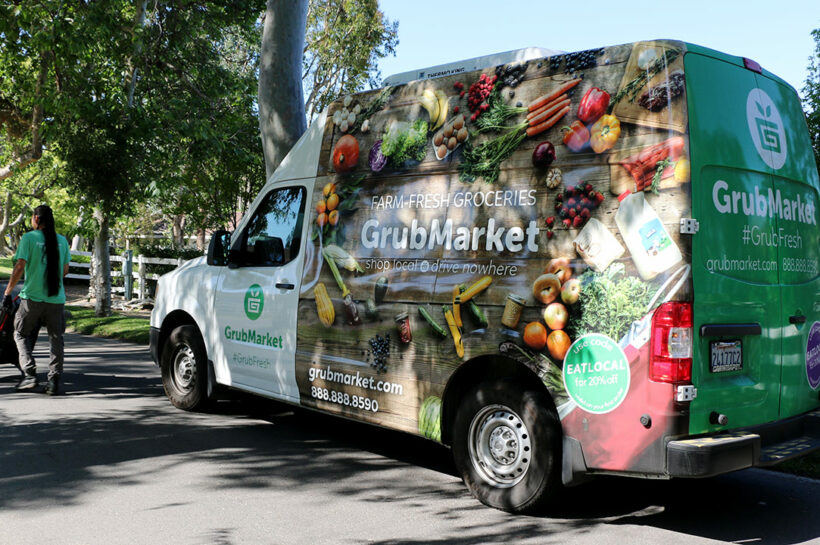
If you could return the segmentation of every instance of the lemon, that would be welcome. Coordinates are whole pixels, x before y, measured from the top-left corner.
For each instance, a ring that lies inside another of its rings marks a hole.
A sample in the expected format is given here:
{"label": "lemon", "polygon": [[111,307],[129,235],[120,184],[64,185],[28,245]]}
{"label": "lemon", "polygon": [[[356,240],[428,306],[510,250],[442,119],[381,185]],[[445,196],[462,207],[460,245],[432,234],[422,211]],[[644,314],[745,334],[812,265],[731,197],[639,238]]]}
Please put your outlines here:
{"label": "lemon", "polygon": [[680,183],[684,183],[689,181],[690,177],[690,161],[685,158],[681,158],[676,164],[674,170],[674,180]]}

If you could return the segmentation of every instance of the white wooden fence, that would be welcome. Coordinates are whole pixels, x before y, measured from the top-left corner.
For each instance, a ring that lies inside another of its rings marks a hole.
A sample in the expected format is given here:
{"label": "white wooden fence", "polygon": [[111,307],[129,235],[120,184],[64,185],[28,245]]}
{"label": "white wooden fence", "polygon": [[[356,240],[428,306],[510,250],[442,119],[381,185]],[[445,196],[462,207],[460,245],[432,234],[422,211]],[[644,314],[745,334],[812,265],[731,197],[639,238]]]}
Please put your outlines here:
{"label": "white wooden fence", "polygon": [[[180,266],[185,260],[181,258],[156,258],[146,257],[141,254],[135,257],[129,250],[125,256],[112,255],[108,257],[112,263],[117,262],[122,263],[122,270],[110,270],[110,277],[125,277],[125,286],[121,287],[112,286],[111,291],[115,293],[122,293],[125,299],[130,299],[135,291],[138,299],[148,299],[147,280],[159,280],[159,274],[147,272],[147,266],[152,265],[171,265]],[[69,266],[73,268],[89,269],[89,274],[68,273],[67,278],[91,281],[90,271],[91,263],[77,262],[71,261]],[[70,255],[92,257],[93,252],[72,251]],[[131,279],[136,281],[136,288],[131,291],[132,283],[128,283],[128,274],[129,270]],[[135,262],[137,266],[135,271],[133,266]]]}

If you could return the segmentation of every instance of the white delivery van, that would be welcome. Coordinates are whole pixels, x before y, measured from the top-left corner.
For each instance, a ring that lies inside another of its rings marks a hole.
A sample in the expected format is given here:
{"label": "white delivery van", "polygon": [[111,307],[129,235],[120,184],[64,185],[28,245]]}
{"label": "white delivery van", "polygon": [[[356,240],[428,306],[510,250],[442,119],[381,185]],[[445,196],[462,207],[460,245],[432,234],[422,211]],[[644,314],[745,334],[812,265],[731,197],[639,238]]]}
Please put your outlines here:
{"label": "white delivery van", "polygon": [[467,486],[485,504],[514,512],[537,511],[560,487],[600,473],[652,478],[703,477],[753,466],[766,466],[813,451],[820,443],[820,279],[818,275],[818,175],[798,97],[790,86],[752,61],[677,41],[659,40],[523,59],[511,54],[484,69],[450,66],[419,72],[416,79],[338,100],[311,126],[263,188],[234,234],[215,233],[208,255],[161,277],[151,323],[151,349],[172,404],[191,411],[208,402],[219,385],[418,435],[449,445]]}

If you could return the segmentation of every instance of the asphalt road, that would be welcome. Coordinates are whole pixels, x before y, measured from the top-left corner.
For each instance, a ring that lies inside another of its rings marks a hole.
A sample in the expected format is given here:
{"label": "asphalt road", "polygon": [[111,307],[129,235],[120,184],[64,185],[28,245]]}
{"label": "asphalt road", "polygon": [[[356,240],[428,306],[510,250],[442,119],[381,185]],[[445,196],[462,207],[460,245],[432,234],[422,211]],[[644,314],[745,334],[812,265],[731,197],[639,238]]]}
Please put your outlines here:
{"label": "asphalt road", "polygon": [[[722,542],[773,544],[820,543],[820,482],[762,470],[748,470],[710,480],[665,482],[604,478],[568,491],[559,509],[543,518],[513,516],[484,507],[472,498],[454,471],[447,449],[413,437],[298,410],[269,401],[227,401],[209,415],[176,411],[164,397],[158,372],[145,347],[71,334],[66,339],[65,395],[52,398],[40,393],[15,393],[17,370],[8,365],[0,366],[0,544],[172,543],[177,544],[370,544],[401,545],[514,543],[519,544],[692,544]],[[47,340],[41,336],[37,352],[42,377],[45,371]]]}

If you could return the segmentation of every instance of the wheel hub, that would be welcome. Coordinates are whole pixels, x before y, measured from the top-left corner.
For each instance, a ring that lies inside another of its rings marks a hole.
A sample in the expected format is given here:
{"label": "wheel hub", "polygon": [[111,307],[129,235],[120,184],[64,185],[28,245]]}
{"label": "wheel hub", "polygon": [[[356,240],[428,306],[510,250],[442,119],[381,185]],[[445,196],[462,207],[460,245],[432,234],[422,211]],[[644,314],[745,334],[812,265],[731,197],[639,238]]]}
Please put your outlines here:
{"label": "wheel hub", "polygon": [[490,435],[490,452],[496,462],[506,465],[511,464],[518,456],[518,443],[513,430],[506,426],[499,426],[492,431]]}
{"label": "wheel hub", "polygon": [[188,346],[182,346],[176,353],[173,367],[174,373],[174,380],[178,387],[183,390],[191,388],[195,375],[195,357],[192,349]]}
{"label": "wheel hub", "polygon": [[501,488],[505,488],[513,486],[522,480],[530,464],[532,456],[530,433],[521,418],[507,406],[493,405],[484,408],[476,414],[471,423],[469,447],[471,460],[479,475],[491,485]]}

